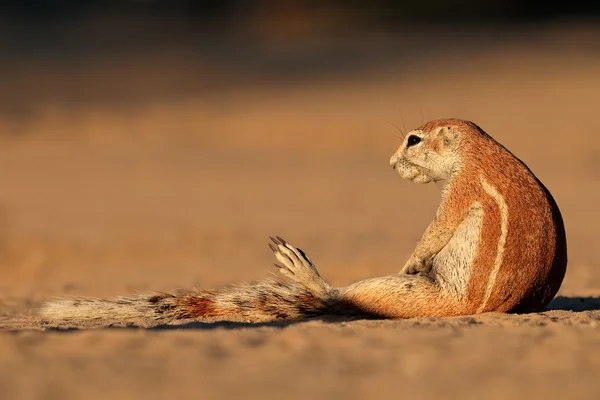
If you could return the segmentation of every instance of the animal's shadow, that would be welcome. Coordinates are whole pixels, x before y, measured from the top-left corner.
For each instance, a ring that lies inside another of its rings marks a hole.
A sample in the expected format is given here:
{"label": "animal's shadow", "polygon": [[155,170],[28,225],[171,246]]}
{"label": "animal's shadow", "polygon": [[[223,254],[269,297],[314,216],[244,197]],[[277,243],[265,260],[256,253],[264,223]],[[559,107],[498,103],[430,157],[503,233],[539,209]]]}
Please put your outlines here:
{"label": "animal's shadow", "polygon": [[580,312],[594,310],[600,310],[600,297],[578,297],[560,296],[556,296],[548,305],[545,310],[562,310],[576,312]]}

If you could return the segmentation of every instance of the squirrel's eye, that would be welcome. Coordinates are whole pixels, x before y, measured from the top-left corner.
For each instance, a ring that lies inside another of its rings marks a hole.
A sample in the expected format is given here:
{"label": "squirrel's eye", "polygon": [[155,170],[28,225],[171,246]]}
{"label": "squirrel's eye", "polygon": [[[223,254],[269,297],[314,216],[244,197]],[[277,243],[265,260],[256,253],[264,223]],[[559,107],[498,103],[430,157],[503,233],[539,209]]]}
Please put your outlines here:
{"label": "squirrel's eye", "polygon": [[417,136],[413,135],[412,135],[408,137],[407,143],[407,147],[410,147],[419,143],[420,141],[421,143],[421,138]]}

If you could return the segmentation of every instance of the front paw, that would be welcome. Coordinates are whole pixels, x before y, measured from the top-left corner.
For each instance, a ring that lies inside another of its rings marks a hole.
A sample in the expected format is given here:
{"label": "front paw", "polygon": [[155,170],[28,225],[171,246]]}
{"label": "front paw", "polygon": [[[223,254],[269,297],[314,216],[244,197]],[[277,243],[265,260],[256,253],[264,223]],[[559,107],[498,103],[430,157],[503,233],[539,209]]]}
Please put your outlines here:
{"label": "front paw", "polygon": [[402,269],[399,273],[404,274],[414,275],[421,274],[425,274],[429,273],[431,269],[431,265],[430,265],[423,260],[418,259],[414,258],[411,258]]}

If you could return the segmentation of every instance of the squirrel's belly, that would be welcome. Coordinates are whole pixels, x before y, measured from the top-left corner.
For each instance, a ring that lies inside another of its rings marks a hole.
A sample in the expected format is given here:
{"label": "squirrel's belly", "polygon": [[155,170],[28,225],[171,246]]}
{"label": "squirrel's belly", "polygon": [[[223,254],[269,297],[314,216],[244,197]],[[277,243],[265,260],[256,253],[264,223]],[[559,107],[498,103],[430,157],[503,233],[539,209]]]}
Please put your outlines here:
{"label": "squirrel's belly", "polygon": [[473,263],[476,258],[483,218],[483,209],[479,203],[475,203],[463,221],[458,228],[450,241],[436,256],[433,261],[432,273],[438,283],[450,293],[462,300],[466,297],[468,284],[473,268]]}

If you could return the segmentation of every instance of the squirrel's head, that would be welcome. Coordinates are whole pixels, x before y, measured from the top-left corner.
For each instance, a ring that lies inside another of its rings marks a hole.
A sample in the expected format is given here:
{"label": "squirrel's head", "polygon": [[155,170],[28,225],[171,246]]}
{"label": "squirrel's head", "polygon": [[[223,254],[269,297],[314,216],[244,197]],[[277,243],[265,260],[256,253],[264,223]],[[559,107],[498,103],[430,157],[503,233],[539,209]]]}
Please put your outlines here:
{"label": "squirrel's head", "polygon": [[390,159],[390,165],[397,170],[401,177],[417,183],[429,183],[447,179],[459,169],[461,159],[458,148],[460,141],[460,122],[452,120],[437,120],[429,122],[417,129],[407,133],[402,143]]}

